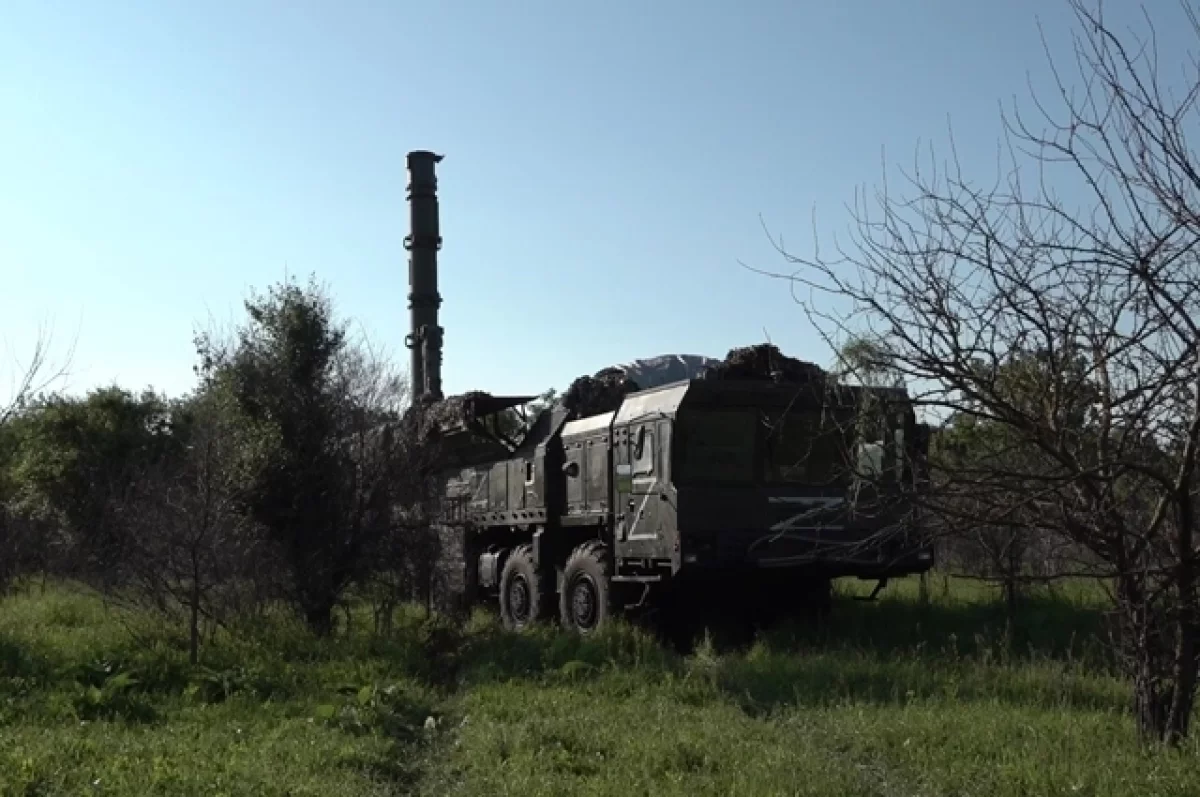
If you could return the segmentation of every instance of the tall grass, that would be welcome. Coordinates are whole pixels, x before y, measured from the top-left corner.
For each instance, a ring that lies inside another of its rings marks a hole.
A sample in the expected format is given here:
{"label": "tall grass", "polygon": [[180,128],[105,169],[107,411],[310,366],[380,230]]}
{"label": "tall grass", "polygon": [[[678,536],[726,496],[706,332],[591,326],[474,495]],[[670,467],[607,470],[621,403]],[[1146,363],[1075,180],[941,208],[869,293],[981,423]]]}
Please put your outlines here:
{"label": "tall grass", "polygon": [[1105,621],[1098,593],[1085,585],[1029,596],[1014,623],[984,586],[955,582],[922,607],[912,583],[898,582],[872,604],[852,600],[870,585],[844,584],[829,623],[776,628],[747,649],[726,652],[707,641],[689,655],[676,655],[638,628],[618,625],[590,640],[543,629],[523,636],[505,633],[483,612],[463,631],[425,621],[419,610],[405,614],[386,638],[373,635],[359,616],[334,639],[316,640],[287,617],[270,617],[207,645],[201,667],[188,666],[184,637],[145,616],[109,608],[91,594],[59,585],[14,595],[0,604],[0,794],[225,794],[229,795],[472,794],[850,794],[1193,794],[1200,790],[1200,748],[1192,742],[1179,752],[1140,751],[1126,710],[1130,699],[1099,635]]}

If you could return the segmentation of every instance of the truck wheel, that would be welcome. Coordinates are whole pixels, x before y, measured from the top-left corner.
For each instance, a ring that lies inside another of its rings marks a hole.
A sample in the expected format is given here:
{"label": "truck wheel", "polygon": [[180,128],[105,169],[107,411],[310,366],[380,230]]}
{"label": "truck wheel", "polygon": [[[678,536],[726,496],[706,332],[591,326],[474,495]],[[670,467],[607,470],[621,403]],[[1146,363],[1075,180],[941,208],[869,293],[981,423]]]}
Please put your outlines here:
{"label": "truck wheel", "polygon": [[605,555],[605,546],[598,541],[590,541],[577,547],[572,553],[565,566],[560,597],[560,617],[564,627],[582,635],[590,635],[602,628],[610,616],[610,591],[609,570]]}
{"label": "truck wheel", "polygon": [[534,565],[531,546],[523,545],[516,547],[507,559],[501,573],[499,602],[502,621],[505,628],[514,631],[522,631],[549,615],[549,603],[545,580],[538,573]]}

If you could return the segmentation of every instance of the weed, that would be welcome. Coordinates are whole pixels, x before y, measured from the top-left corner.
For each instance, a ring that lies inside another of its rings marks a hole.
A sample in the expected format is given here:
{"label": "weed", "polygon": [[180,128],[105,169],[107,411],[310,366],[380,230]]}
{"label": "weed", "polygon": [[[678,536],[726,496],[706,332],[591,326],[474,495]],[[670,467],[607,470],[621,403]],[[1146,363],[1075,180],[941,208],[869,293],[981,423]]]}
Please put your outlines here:
{"label": "weed", "polygon": [[212,640],[199,667],[189,665],[183,640],[84,592],[60,585],[8,597],[0,607],[0,794],[323,795],[523,793],[529,795],[909,794],[1184,795],[1200,780],[1200,745],[1191,740],[1181,752],[1140,751],[1127,712],[1129,694],[1100,639],[1102,606],[1085,587],[1030,595],[1012,624],[985,589],[962,583],[922,607],[911,584],[900,582],[877,603],[850,601],[859,584],[846,584],[830,624],[773,628],[743,650],[723,651],[711,635],[685,655],[668,650],[639,628],[618,623],[593,638],[578,638],[544,626],[522,636],[506,633],[483,612],[462,628],[402,610],[386,636],[360,618],[332,638],[317,640],[288,616],[268,613]]}

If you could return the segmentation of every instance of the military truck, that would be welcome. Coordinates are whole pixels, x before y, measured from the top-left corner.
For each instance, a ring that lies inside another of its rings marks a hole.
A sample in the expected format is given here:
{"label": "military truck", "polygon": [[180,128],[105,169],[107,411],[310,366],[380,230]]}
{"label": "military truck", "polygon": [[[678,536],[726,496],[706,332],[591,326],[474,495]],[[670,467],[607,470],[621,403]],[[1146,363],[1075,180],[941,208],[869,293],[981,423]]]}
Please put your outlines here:
{"label": "military truck", "polygon": [[[541,411],[519,435],[495,421],[534,398],[473,393],[444,399],[440,389],[442,330],[437,324],[437,254],[441,247],[434,168],[443,156],[420,151],[409,154],[412,233],[405,241],[410,250],[412,389],[418,410],[428,414],[438,442],[439,604],[459,611],[487,600],[498,606],[505,625],[516,630],[553,618],[579,633],[592,634],[617,612],[650,606],[720,604],[727,608],[755,604],[782,610],[823,601],[831,579],[849,575],[880,580],[924,571],[934,564],[912,496],[921,487],[926,436],[903,390],[844,385],[815,367],[782,357],[771,347],[741,350],[752,355],[743,363],[677,359],[685,378],[654,386],[638,385],[617,370],[596,374],[588,401],[571,394]],[[689,361],[706,366],[693,374]]]}
{"label": "military truck", "polygon": [[[675,595],[686,585],[694,594],[727,594],[727,600],[745,605],[749,592],[777,609],[827,591],[830,579],[845,576],[883,580],[929,569],[934,552],[923,538],[910,492],[920,485],[925,435],[902,391],[827,384],[696,378],[628,394],[613,411],[579,417],[561,403],[543,410],[511,455],[460,468],[443,476],[442,520],[448,572],[459,570],[445,585],[466,606],[484,599],[497,602],[505,625],[516,630],[553,617],[582,634],[595,632],[614,613]],[[862,432],[867,409],[873,418],[869,437]]]}

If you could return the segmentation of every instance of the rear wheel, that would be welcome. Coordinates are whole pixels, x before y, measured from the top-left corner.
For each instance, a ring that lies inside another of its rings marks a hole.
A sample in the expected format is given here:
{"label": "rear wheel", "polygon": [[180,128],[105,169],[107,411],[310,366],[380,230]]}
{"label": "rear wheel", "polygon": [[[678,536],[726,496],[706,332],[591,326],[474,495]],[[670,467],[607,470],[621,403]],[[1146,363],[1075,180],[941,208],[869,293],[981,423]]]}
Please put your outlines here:
{"label": "rear wheel", "polygon": [[520,631],[546,618],[550,612],[549,592],[546,582],[535,569],[531,546],[523,545],[515,548],[506,561],[502,572],[500,586],[500,610],[503,624],[509,630]]}
{"label": "rear wheel", "polygon": [[611,588],[605,546],[598,541],[588,541],[574,550],[565,566],[559,604],[560,618],[564,627],[582,635],[590,635],[601,629],[611,616]]}

